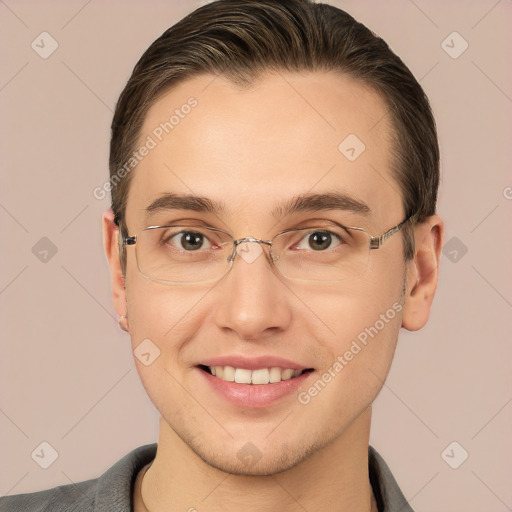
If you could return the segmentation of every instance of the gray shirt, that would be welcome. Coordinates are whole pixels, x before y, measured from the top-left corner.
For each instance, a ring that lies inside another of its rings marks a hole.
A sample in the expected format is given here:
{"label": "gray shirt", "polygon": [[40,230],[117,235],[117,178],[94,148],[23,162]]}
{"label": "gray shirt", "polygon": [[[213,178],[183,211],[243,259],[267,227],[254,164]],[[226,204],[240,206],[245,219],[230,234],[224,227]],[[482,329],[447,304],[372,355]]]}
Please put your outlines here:
{"label": "gray shirt", "polygon": [[[0,512],[131,512],[133,508],[133,493],[135,480],[139,471],[155,458],[157,445],[151,444],[137,448],[125,456],[98,478],[85,481],[75,484],[59,486],[51,489],[32,493],[0,497]],[[380,455],[370,445],[369,450],[369,470],[370,480],[377,503],[379,512],[413,512],[397,484],[390,470]]]}

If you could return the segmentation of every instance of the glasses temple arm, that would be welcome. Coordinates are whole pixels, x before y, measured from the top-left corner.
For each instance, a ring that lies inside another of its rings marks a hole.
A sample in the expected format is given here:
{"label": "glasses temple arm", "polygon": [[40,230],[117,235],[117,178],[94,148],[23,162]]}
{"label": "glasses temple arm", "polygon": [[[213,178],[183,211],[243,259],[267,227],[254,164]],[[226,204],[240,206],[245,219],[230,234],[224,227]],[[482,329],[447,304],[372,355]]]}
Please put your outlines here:
{"label": "glasses temple arm", "polygon": [[418,213],[416,213],[403,220],[401,223],[387,231],[379,237],[370,237],[370,250],[380,248],[385,242],[389,238],[394,234],[399,231],[409,222],[414,223],[418,217]]}

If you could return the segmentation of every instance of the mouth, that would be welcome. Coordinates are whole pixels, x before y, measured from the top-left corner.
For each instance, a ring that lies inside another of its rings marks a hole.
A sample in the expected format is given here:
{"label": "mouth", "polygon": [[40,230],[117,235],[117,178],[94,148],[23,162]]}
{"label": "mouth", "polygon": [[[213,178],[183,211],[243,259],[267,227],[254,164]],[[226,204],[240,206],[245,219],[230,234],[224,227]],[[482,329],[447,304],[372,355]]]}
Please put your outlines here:
{"label": "mouth", "polygon": [[270,354],[253,355],[250,357],[244,354],[221,355],[197,362],[195,366],[197,374],[201,378],[199,382],[203,382],[207,393],[213,393],[212,397],[220,398],[223,403],[228,403],[238,408],[264,411],[284,403],[290,403],[294,395],[312,379],[315,373],[315,369],[296,361]]}
{"label": "mouth", "polygon": [[295,379],[305,374],[313,371],[313,368],[299,369],[277,367],[259,368],[255,369],[237,368],[230,366],[209,366],[201,364],[197,367],[219,380],[240,384],[261,386],[262,385],[274,384]]}

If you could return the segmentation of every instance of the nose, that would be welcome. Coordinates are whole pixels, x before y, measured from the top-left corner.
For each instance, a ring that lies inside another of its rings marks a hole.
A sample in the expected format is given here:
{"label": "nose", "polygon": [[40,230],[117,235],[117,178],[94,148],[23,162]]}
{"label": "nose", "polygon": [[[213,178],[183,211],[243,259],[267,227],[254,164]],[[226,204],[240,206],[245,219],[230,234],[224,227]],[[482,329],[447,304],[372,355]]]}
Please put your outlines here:
{"label": "nose", "polygon": [[270,260],[268,246],[257,242],[253,239],[245,239],[235,247],[234,260],[230,271],[217,286],[218,304],[215,314],[215,320],[219,328],[235,332],[241,340],[262,340],[276,335],[289,327],[292,315],[287,289]]}

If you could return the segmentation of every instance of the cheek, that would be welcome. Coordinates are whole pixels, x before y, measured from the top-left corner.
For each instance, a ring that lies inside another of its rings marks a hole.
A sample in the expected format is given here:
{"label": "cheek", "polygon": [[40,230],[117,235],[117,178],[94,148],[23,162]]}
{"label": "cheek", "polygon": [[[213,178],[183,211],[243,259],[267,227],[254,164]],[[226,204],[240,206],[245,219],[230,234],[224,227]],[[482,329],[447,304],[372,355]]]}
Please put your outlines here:
{"label": "cheek", "polygon": [[173,287],[147,280],[137,272],[127,276],[126,289],[128,315],[131,335],[134,343],[146,337],[153,338],[160,341],[167,346],[174,340],[179,339],[191,329],[198,325],[198,315],[201,309],[201,301],[207,290],[195,288],[193,286]]}
{"label": "cheek", "polygon": [[354,392],[359,388],[358,393],[368,384],[371,388],[378,386],[369,393],[380,389],[379,381],[384,381],[392,361],[400,328],[403,308],[401,294],[403,283],[402,268],[397,268],[395,272],[381,273],[377,280],[375,274],[353,283],[346,282],[341,286],[333,287],[330,293],[319,294],[315,302],[311,302],[311,294],[307,303],[310,308],[321,320],[323,336],[318,336],[322,343],[326,357],[322,367],[342,378],[335,378],[339,385]]}
{"label": "cheek", "polygon": [[363,301],[349,300],[342,302],[337,310],[333,311],[331,306],[331,318],[330,325],[335,334],[329,337],[329,352],[333,361],[341,359],[344,366],[352,370],[366,368],[382,376],[387,372],[394,353],[401,324],[402,306],[399,300],[399,294],[392,297],[386,297],[379,300],[375,298],[368,298]]}
{"label": "cheek", "polygon": [[402,304],[401,293],[403,285],[403,268],[398,268],[391,272],[384,271],[369,273],[359,280],[348,281],[335,284],[316,293],[311,293],[311,290],[303,289],[297,294],[312,313],[312,318],[316,317],[332,348],[345,341],[355,338],[376,323],[380,333],[384,329],[381,320],[385,323],[386,331],[389,324],[400,323]]}
{"label": "cheek", "polygon": [[205,292],[191,289],[176,289],[147,280],[136,275],[133,279],[127,279],[127,298],[130,335],[136,366],[142,383],[148,395],[158,410],[163,411],[169,406],[169,397],[175,397],[170,402],[175,410],[184,411],[187,405],[186,400],[182,400],[183,394],[179,382],[183,381],[187,368],[183,360],[183,353],[189,341],[195,334],[202,322],[201,315],[201,299]]}
{"label": "cheek", "polygon": [[198,333],[206,324],[211,307],[211,287],[188,286],[173,287],[157,283],[146,279],[139,274],[133,275],[127,278],[127,306],[131,341],[135,356],[143,343],[154,344],[159,355],[156,363],[175,375],[177,371],[185,373],[192,361],[191,349],[194,345],[193,340],[199,337]]}
{"label": "cheek", "polygon": [[356,418],[372,404],[382,387],[390,368],[401,323],[401,306],[398,301],[384,301],[370,300],[360,301],[351,296],[342,300],[338,297],[338,308],[330,306],[331,322],[330,326],[336,334],[323,338],[325,352],[328,356],[319,371],[316,380],[309,383],[309,387],[300,390],[298,397],[299,402],[307,407],[308,417],[329,418],[328,424],[337,432]]}

